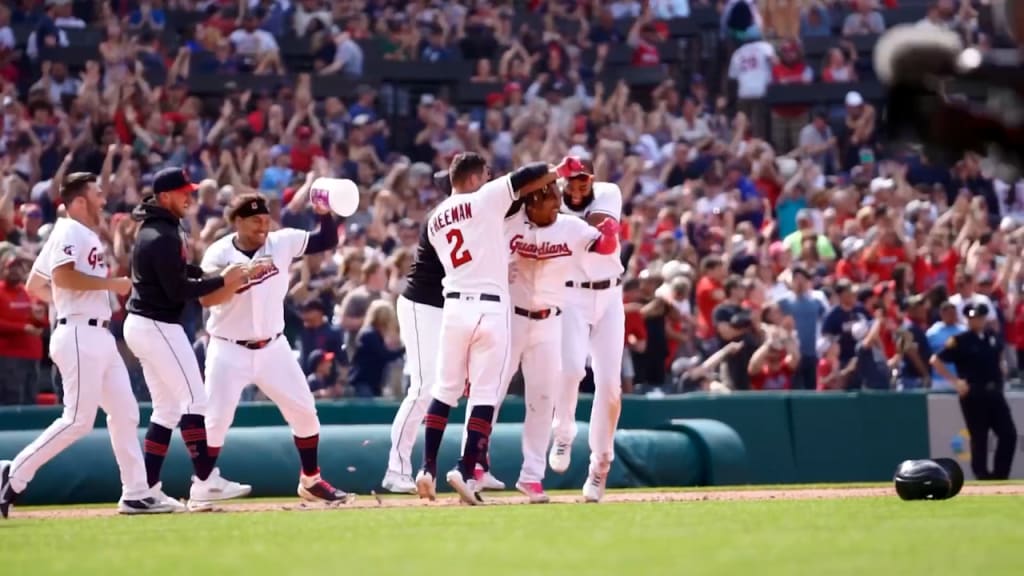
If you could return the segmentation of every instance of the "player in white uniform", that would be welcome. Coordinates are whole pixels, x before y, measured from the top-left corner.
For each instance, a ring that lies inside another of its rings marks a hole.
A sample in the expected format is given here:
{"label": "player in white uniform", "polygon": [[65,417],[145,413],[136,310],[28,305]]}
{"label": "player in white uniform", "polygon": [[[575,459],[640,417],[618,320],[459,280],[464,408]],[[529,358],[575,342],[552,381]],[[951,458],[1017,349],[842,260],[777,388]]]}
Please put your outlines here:
{"label": "player in white uniform", "polygon": [[[563,323],[563,364],[564,386],[555,403],[554,440],[549,457],[550,467],[557,472],[564,472],[570,464],[571,445],[576,435],[575,415],[580,383],[585,375],[588,352],[593,369],[595,390],[590,420],[589,441],[591,453],[588,477],[583,491],[586,501],[597,502],[603,497],[607,474],[614,457],[614,436],[621,409],[621,367],[623,354],[625,317],[622,297],[621,278],[624,271],[618,246],[611,254],[588,254],[581,260],[567,285],[569,292]],[[564,211],[582,218],[595,225],[609,218],[618,223],[621,216],[622,196],[617,185],[605,182],[594,182],[591,174],[581,170],[568,178],[563,196]]]}
{"label": "player in white uniform", "polygon": [[[401,339],[406,351],[404,373],[409,379],[408,389],[392,423],[388,468],[381,486],[390,492],[403,493],[418,493],[412,474],[411,453],[431,399],[431,390],[435,378],[439,340],[430,331],[441,324],[444,301],[443,279],[444,269],[434,248],[427,237],[427,226],[421,232],[414,261],[406,278],[406,288],[397,301],[396,308]],[[491,474],[485,458],[478,462],[474,475],[479,490],[505,490],[505,485]],[[450,195],[451,184],[447,169],[434,174],[435,189],[443,192],[446,197]]]}
{"label": "player in white uniform", "polygon": [[206,419],[207,439],[212,456],[216,457],[223,446],[243,389],[253,382],[276,404],[291,428],[301,464],[297,494],[306,501],[344,503],[351,497],[322,479],[318,463],[318,451],[320,426],[314,399],[303,372],[284,336],[284,302],[289,286],[289,267],[294,259],[335,248],[338,242],[337,225],[328,209],[316,209],[320,216],[320,228],[316,234],[290,227],[270,232],[270,217],[266,201],[259,195],[238,196],[227,214],[236,232],[214,242],[205,252],[201,265],[205,273],[217,273],[232,265],[251,266],[250,280],[238,290],[224,288],[200,299],[201,304],[211,308],[206,328],[211,337],[206,358],[205,371],[208,402]]}
{"label": "player in white uniform", "polygon": [[[513,309],[511,347],[512,369],[521,364],[525,385],[526,412],[523,431],[523,463],[516,487],[534,503],[549,502],[542,484],[546,465],[545,456],[550,438],[555,395],[562,387],[562,311],[565,306],[567,280],[588,253],[611,254],[617,249],[617,226],[610,217],[595,228],[575,216],[559,214],[561,200],[557,186],[554,182],[540,193],[527,197],[525,207],[506,220],[505,234],[513,257],[510,272],[510,290]],[[501,393],[504,398],[508,385],[507,381]]]}
{"label": "player in white uniform", "polygon": [[425,420],[425,451],[423,467],[415,480],[420,497],[433,499],[436,495],[436,460],[451,407],[457,404],[469,381],[467,438],[458,467],[447,473],[446,479],[466,504],[479,504],[474,471],[479,456],[486,453],[495,408],[508,375],[510,316],[508,286],[509,253],[501,231],[506,213],[515,200],[540,189],[575,166],[561,166],[554,171],[547,164],[532,164],[521,168],[512,174],[489,181],[489,169],[484,158],[476,154],[466,153],[455,156],[449,169],[453,192],[427,217],[428,239],[437,252],[445,271],[443,283],[445,301],[440,328],[437,377]]}
{"label": "player in white uniform", "polygon": [[161,487],[149,488],[138,436],[139,409],[132,391],[127,370],[108,326],[111,315],[110,292],[125,295],[131,290],[131,281],[124,277],[111,278],[104,258],[105,248],[93,228],[100,224],[105,198],[96,183],[98,177],[89,173],[73,173],[62,184],[61,196],[69,217],[58,220],[30,273],[29,285],[37,297],[51,302],[56,311],[57,321],[50,342],[49,355],[62,374],[64,390],[64,411],[59,418],[11,461],[0,462],[0,515],[6,519],[10,507],[31,481],[39,468],[92,430],[98,407],[107,413],[108,428],[115,457],[120,470],[123,489],[118,509],[122,514],[171,513],[176,508],[153,496]]}
{"label": "player in white uniform", "polygon": [[[436,364],[439,341],[434,332],[441,323],[444,300],[442,284],[444,269],[436,252],[427,237],[427,229],[424,225],[421,231],[413,263],[406,277],[406,287],[395,303],[401,341],[406,351],[403,374],[408,377],[409,386],[392,424],[388,467],[381,486],[390,492],[415,494],[417,490],[413,477],[412,450],[431,399],[430,395],[436,372]],[[450,195],[451,183],[446,169],[433,174],[434,186],[446,196]]]}

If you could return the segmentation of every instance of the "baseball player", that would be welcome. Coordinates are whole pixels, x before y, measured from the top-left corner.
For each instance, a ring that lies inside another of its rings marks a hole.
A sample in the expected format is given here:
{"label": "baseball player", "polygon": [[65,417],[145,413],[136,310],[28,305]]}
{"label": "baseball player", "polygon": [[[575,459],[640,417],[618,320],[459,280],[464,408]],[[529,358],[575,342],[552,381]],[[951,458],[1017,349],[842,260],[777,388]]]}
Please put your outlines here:
{"label": "baseball player", "polygon": [[319,230],[314,234],[292,227],[270,232],[271,219],[266,200],[257,194],[237,196],[227,215],[236,232],[216,241],[205,252],[201,265],[205,273],[214,274],[233,265],[250,266],[250,280],[238,289],[224,288],[201,298],[200,302],[211,309],[206,328],[211,337],[205,364],[206,388],[209,401],[206,418],[207,440],[212,457],[216,458],[222,448],[243,389],[254,382],[278,407],[291,428],[301,464],[297,493],[306,501],[346,503],[351,495],[335,488],[321,477],[318,459],[320,425],[314,399],[305,376],[286,339],[282,335],[284,328],[284,300],[288,292],[290,263],[297,258],[334,249],[338,243],[337,224],[328,209],[315,208],[319,215]]}
{"label": "baseball player", "polygon": [[[240,265],[228,267],[219,275],[204,277],[200,268],[187,264],[187,248],[180,231],[180,221],[194,201],[192,195],[197,188],[181,168],[167,168],[156,174],[153,183],[153,195],[146,198],[133,212],[133,218],[142,222],[137,234],[132,257],[133,293],[127,304],[128,313],[124,325],[124,335],[130,350],[140,361],[152,401],[153,410],[144,445],[146,472],[149,486],[160,484],[160,474],[173,429],[178,426],[192,460],[194,472],[188,507],[192,510],[209,509],[212,502],[248,495],[252,487],[224,479],[215,467],[215,456],[209,452],[205,421],[207,398],[195,353],[179,321],[186,301],[203,297],[223,288],[236,290],[249,281],[249,269]],[[172,499],[166,500],[184,509],[183,505]]]}
{"label": "baseball player", "polygon": [[[392,423],[388,469],[382,482],[382,488],[395,493],[416,493],[411,456],[418,432],[431,399],[430,392],[435,378],[438,341],[431,331],[441,324],[444,301],[442,286],[444,270],[435,250],[427,238],[427,229],[425,225],[421,232],[414,262],[408,274],[406,288],[396,304],[400,335],[406,350],[405,374],[409,379],[409,387]],[[480,490],[504,490],[506,485],[490,474],[485,458],[474,470],[474,477]],[[447,169],[433,174],[434,186],[448,196],[451,192],[451,184]]]}
{"label": "baseball player", "polygon": [[[434,331],[441,323],[444,300],[442,288],[444,269],[427,237],[427,228],[423,227],[421,232],[414,261],[408,274],[406,288],[395,304],[401,340],[406,350],[405,374],[409,379],[409,388],[395,416],[391,430],[391,446],[387,470],[381,486],[390,492],[403,493],[416,493],[411,454],[421,424],[430,401],[430,391],[435,377],[438,342]],[[447,170],[434,173],[434,186],[448,196],[452,190]]]}
{"label": "baseball player", "polygon": [[430,215],[427,222],[428,239],[440,258],[445,271],[443,285],[445,300],[439,337],[437,379],[425,420],[425,452],[423,466],[416,479],[417,491],[422,498],[436,498],[436,459],[451,407],[457,404],[469,380],[469,414],[467,438],[458,467],[447,473],[446,479],[466,504],[475,505],[480,503],[474,473],[479,454],[485,453],[495,410],[501,389],[508,377],[510,316],[508,289],[509,254],[501,230],[505,214],[515,200],[543,188],[560,174],[567,174],[579,164],[564,163],[554,170],[546,164],[538,163],[523,167],[509,175],[488,182],[489,170],[485,159],[477,154],[463,153],[454,158],[449,170],[453,191]]}
{"label": "baseball player", "polygon": [[[513,307],[511,344],[512,369],[521,363],[525,384],[525,399],[527,407],[523,431],[523,463],[516,487],[534,503],[549,502],[542,485],[545,469],[545,455],[551,434],[554,393],[561,389],[562,349],[562,310],[565,304],[566,282],[586,253],[613,254],[618,248],[618,228],[613,219],[607,218],[595,228],[575,216],[560,214],[561,200],[557,185],[552,183],[541,192],[525,198],[524,208],[505,220],[505,232],[512,258],[510,277],[511,302]],[[507,381],[501,393],[503,398],[509,385]]]}
{"label": "baseball player", "polygon": [[160,487],[147,485],[142,452],[136,435],[139,421],[139,409],[132,391],[127,370],[108,326],[111,315],[110,292],[125,295],[132,289],[130,279],[122,277],[111,278],[104,257],[105,248],[93,229],[100,224],[105,198],[97,183],[97,177],[90,173],[72,173],[63,181],[60,194],[69,217],[58,220],[32,269],[28,285],[35,296],[52,303],[57,318],[50,342],[50,356],[62,375],[64,390],[64,411],[59,418],[11,461],[0,462],[0,516],[7,518],[11,506],[25,490],[40,467],[92,430],[98,406],[106,412],[113,451],[120,470],[123,489],[117,508],[121,514],[169,513],[175,510],[161,495]]}
{"label": "baseball player", "polygon": [[[609,254],[590,253],[577,261],[572,279],[565,284],[569,289],[563,323],[563,389],[556,399],[553,425],[554,439],[549,457],[549,464],[554,471],[561,473],[569,468],[571,447],[576,434],[575,415],[580,381],[584,378],[588,353],[591,359],[594,375],[595,391],[590,421],[589,438],[591,453],[588,477],[582,493],[587,501],[597,502],[603,497],[607,473],[614,458],[613,441],[621,407],[621,369],[625,319],[620,278],[624,271],[618,246]],[[617,224],[621,216],[621,192],[616,184],[604,182],[593,182],[593,176],[584,169],[572,173],[567,180],[563,196],[563,210],[596,225],[609,218]]]}

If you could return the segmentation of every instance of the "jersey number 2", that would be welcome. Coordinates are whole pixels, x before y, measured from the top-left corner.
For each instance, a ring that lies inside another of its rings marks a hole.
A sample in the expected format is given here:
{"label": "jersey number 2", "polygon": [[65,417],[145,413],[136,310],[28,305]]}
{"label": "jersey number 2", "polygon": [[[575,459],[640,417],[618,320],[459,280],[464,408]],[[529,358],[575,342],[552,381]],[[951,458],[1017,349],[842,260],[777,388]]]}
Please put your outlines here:
{"label": "jersey number 2", "polygon": [[453,245],[450,254],[451,263],[455,269],[471,261],[472,256],[468,249],[463,249],[464,239],[462,232],[458,229],[451,229],[446,234],[446,239],[448,243]]}

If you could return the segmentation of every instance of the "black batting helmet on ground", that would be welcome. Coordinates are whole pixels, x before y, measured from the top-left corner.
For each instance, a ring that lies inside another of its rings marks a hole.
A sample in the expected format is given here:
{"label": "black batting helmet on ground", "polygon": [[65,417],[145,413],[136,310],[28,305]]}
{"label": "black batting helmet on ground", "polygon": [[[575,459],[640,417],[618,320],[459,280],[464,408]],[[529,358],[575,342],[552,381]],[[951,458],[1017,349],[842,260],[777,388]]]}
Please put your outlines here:
{"label": "black batting helmet on ground", "polygon": [[931,460],[907,460],[900,464],[894,477],[895,489],[899,497],[904,500],[940,500],[950,498],[952,494],[952,485],[949,475],[944,467]]}
{"label": "black batting helmet on ground", "polygon": [[964,474],[962,469],[958,462],[951,458],[938,458],[933,460],[945,469],[950,479],[951,484],[951,488],[949,497],[951,498],[957,495],[961,490],[964,483]]}

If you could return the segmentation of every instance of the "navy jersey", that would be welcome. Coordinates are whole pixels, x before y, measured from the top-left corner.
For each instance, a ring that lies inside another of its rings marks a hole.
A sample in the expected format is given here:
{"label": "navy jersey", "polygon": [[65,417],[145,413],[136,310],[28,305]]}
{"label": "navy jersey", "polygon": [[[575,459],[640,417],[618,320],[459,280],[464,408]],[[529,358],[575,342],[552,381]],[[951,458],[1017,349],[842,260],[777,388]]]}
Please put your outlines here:
{"label": "navy jersey", "polygon": [[421,230],[415,257],[407,278],[407,284],[403,296],[410,301],[443,309],[444,303],[442,283],[445,273],[435,249],[429,241],[425,225]]}

